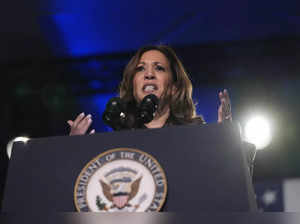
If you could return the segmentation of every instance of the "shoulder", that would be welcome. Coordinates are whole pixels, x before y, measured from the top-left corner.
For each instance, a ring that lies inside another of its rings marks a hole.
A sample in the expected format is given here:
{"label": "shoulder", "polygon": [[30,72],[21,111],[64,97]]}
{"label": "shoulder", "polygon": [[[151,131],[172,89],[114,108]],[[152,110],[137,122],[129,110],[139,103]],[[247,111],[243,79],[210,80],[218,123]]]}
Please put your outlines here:
{"label": "shoulder", "polygon": [[206,123],[203,118],[202,116],[196,116],[196,117],[189,119],[182,118],[172,117],[169,118],[166,123],[168,126],[171,125],[191,125],[189,124],[201,125],[206,124]]}
{"label": "shoulder", "polygon": [[203,117],[200,115],[201,116],[197,116],[193,118],[192,117],[191,124],[197,124],[201,125],[206,124],[206,123]]}

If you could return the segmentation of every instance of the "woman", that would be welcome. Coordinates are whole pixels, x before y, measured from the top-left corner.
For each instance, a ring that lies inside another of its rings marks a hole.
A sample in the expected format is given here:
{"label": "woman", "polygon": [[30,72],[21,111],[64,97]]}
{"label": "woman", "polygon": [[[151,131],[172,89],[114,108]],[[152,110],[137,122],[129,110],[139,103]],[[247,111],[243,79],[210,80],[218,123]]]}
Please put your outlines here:
{"label": "woman", "polygon": [[[157,96],[159,100],[159,105],[155,116],[153,120],[145,125],[146,128],[160,128],[167,125],[192,124],[201,124],[205,123],[201,116],[196,116],[195,105],[192,99],[192,84],[182,64],[174,52],[169,46],[162,45],[156,46],[148,46],[140,48],[125,68],[123,75],[123,79],[120,86],[120,98],[132,109],[137,108],[139,104],[146,95],[153,94]],[[92,122],[91,114],[86,116],[82,113],[73,121],[69,120],[68,123],[71,128],[70,135],[81,135],[86,133]],[[232,120],[230,106],[230,101],[228,93],[225,89],[224,91],[219,93],[220,105],[218,111],[218,122],[220,123],[226,120]],[[93,134],[96,130],[92,130],[89,134]]]}

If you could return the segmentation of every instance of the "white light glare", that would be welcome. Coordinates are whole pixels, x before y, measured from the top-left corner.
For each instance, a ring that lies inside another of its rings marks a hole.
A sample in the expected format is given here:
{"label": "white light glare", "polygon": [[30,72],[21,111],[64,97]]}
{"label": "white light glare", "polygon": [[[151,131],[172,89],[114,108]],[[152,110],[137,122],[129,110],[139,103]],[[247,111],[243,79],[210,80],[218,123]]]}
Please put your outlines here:
{"label": "white light glare", "polygon": [[263,149],[264,148],[271,143],[271,134],[269,122],[265,118],[261,116],[251,118],[246,124],[245,127],[245,140],[251,143],[255,144],[257,150]]}
{"label": "white light glare", "polygon": [[11,157],[12,149],[12,147],[14,142],[21,141],[25,143],[29,140],[31,139],[27,137],[17,137],[8,142],[7,147],[7,154],[10,160]]}

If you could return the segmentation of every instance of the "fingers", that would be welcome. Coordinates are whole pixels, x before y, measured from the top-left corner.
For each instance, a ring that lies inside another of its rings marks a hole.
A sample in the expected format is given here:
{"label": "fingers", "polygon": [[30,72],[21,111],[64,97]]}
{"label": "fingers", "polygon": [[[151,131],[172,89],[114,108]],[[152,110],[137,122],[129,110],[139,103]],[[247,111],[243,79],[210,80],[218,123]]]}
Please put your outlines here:
{"label": "fingers", "polygon": [[227,119],[226,117],[230,115],[231,115],[231,104],[229,94],[227,90],[225,89],[223,92],[224,100],[225,98],[224,102],[225,108],[224,107],[225,111],[225,119]]}
{"label": "fingers", "polygon": [[71,128],[74,122],[70,120],[68,120],[67,123],[68,123]]}
{"label": "fingers", "polygon": [[81,122],[85,115],[86,114],[82,113],[81,114],[80,113],[74,121],[74,126],[76,126]]}
{"label": "fingers", "polygon": [[218,123],[221,123],[223,120],[222,110],[222,106],[220,105],[218,109]]}
{"label": "fingers", "polygon": [[223,92],[225,97],[228,102],[230,102],[229,94],[227,90],[228,89],[224,89],[224,91]]}
{"label": "fingers", "polygon": [[229,94],[227,90],[225,88],[223,91],[219,92],[220,105],[218,109],[218,122],[220,123],[224,121],[225,120],[232,120],[231,108],[231,104]]}
{"label": "fingers", "polygon": [[77,128],[81,130],[85,133],[91,124],[92,122],[91,116],[90,114],[85,117],[78,123]]}
{"label": "fingers", "polygon": [[[78,115],[74,121],[68,120],[67,122],[71,128],[70,135],[82,135],[86,133],[92,122],[92,119],[90,114],[86,116],[85,117],[84,113],[82,113]],[[92,130],[91,133],[93,134],[95,131],[96,130]]]}
{"label": "fingers", "polygon": [[225,115],[226,113],[224,109],[225,107],[226,109],[225,102],[224,100],[221,100],[221,103],[218,109],[218,123],[219,123],[223,122],[226,118]]}
{"label": "fingers", "polygon": [[91,130],[89,134],[91,135],[95,134],[95,129]]}

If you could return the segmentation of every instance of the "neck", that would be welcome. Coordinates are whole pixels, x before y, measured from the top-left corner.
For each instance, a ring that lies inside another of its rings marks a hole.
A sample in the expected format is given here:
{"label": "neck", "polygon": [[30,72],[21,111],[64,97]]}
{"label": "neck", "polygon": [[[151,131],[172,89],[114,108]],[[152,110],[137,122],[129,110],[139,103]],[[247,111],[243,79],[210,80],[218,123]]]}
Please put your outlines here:
{"label": "neck", "polygon": [[170,114],[169,108],[166,108],[162,114],[156,114],[156,115],[152,121],[144,125],[146,126],[146,127],[151,129],[152,128],[160,128],[164,126]]}

